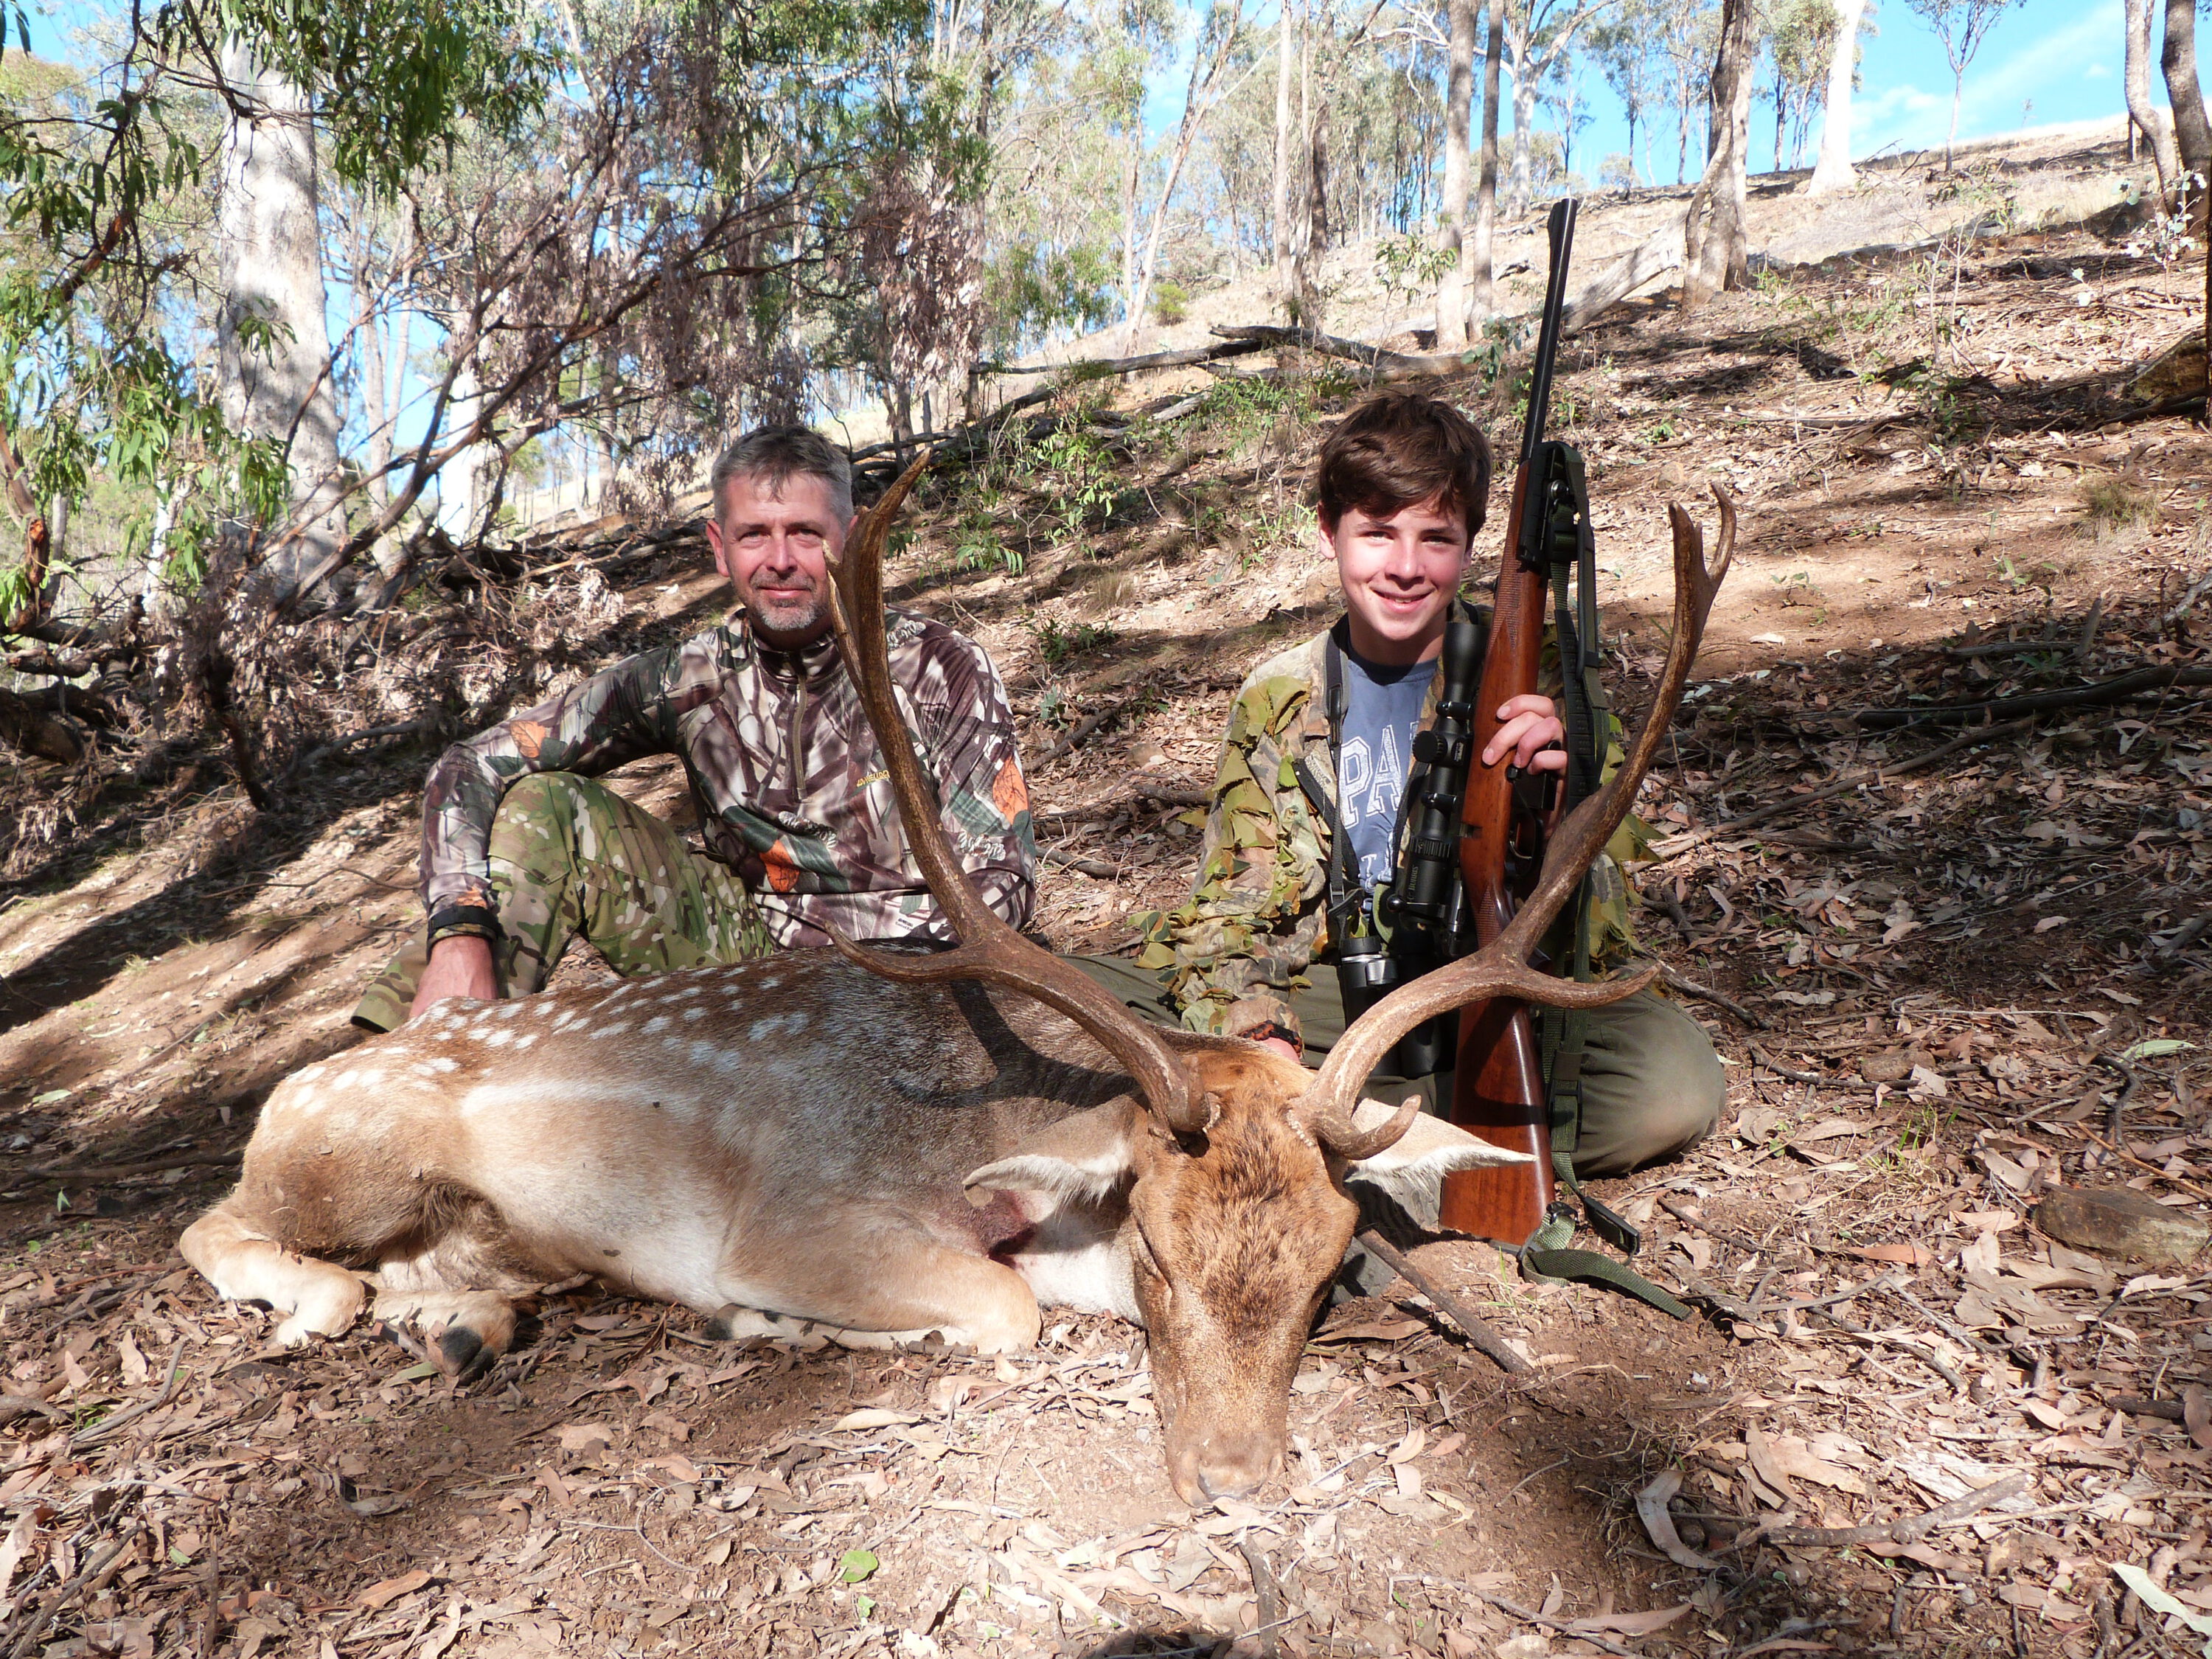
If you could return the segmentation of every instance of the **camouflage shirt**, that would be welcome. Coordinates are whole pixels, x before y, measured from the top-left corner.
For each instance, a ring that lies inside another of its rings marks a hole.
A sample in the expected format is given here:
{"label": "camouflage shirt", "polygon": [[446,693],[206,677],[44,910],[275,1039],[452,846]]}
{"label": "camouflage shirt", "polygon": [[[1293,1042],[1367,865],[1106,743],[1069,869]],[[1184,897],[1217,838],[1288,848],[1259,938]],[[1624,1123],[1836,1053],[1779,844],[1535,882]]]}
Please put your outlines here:
{"label": "camouflage shirt", "polygon": [[[427,781],[422,868],[424,900],[432,914],[457,902],[491,903],[487,839],[504,790],[527,773],[559,770],[595,776],[644,755],[680,756],[700,810],[705,852],[738,872],[780,946],[826,945],[830,926],[856,938],[950,938],[939,910],[913,863],[878,746],[831,636],[788,654],[757,641],[741,613],[729,623],[672,647],[628,659],[551,700],[447,750]],[[943,624],[893,611],[888,618],[890,670],[905,718],[941,799],[943,821],[957,855],[992,908],[1018,928],[1030,921],[1036,853],[1008,696],[983,649]]]}
{"label": "camouflage shirt", "polygon": [[[1139,964],[1162,972],[1188,1028],[1235,1036],[1273,1024],[1296,1034],[1300,1025],[1285,994],[1311,965],[1332,956],[1327,933],[1328,816],[1316,810],[1297,776],[1300,762],[1333,806],[1338,785],[1325,708],[1327,630],[1265,661],[1248,677],[1233,702],[1206,821],[1202,861],[1190,898],[1176,909],[1141,918],[1146,938]],[[1592,960],[1617,956],[1631,941],[1629,895],[1620,865],[1641,860],[1648,830],[1632,815],[1593,868]],[[1559,684],[1557,647],[1547,630],[1543,689],[1556,698]],[[1623,761],[1618,724],[1607,711],[1607,777]],[[1425,727],[1433,719],[1441,677],[1432,677],[1421,718]]]}

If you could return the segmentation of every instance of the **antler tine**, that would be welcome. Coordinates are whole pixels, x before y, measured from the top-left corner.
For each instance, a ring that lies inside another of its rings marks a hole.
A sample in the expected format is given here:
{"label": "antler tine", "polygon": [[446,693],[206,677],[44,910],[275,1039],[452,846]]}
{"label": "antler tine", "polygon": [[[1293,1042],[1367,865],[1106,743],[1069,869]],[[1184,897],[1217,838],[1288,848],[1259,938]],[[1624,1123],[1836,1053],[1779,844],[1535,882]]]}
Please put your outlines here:
{"label": "antler tine", "polygon": [[962,944],[953,951],[918,957],[868,949],[833,931],[834,946],[848,959],[887,978],[911,983],[969,978],[991,982],[1036,998],[1074,1019],[1127,1069],[1150,1107],[1172,1128],[1188,1132],[1206,1127],[1211,1114],[1188,1066],[1162,1040],[1097,982],[1021,935],[986,903],[967,878],[945,836],[937,796],[916,756],[890,675],[882,592],[882,556],[894,516],[932,457],[926,453],[903,472],[878,502],[855,521],[841,556],[832,562],[832,627],[878,740],[915,860]]}
{"label": "antler tine", "polygon": [[1395,1140],[1412,1118],[1408,1111],[1364,1139],[1351,1131],[1351,1108],[1358,1090],[1388,1050],[1410,1030],[1436,1015],[1501,995],[1560,1008],[1587,1008],[1614,1003],[1641,989],[1656,975],[1656,967],[1587,985],[1534,971],[1526,960],[1628,811],[1680,701],[1715,597],[1732,561],[1738,525],[1735,501],[1726,491],[1715,486],[1720,526],[1718,554],[1709,566],[1704,556],[1703,537],[1694,520],[1679,503],[1669,506],[1676,577],[1671,644],[1650,712],[1613,780],[1572,811],[1552,837],[1536,885],[1510,922],[1485,948],[1398,988],[1363,1014],[1335,1044],[1304,1100],[1303,1113],[1318,1137]]}

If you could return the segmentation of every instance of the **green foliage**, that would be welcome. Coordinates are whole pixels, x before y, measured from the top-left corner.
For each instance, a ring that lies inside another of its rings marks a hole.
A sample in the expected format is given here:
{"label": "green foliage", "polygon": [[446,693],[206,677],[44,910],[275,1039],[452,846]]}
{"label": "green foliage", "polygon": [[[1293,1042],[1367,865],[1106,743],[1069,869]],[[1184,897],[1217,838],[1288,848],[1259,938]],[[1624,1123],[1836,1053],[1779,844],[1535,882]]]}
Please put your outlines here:
{"label": "green foliage", "polygon": [[1434,286],[1455,264],[1458,256],[1454,249],[1431,246],[1419,235],[1409,234],[1401,237],[1383,239],[1377,244],[1374,259],[1376,279],[1387,294],[1396,289],[1410,299],[1413,294]]}
{"label": "green foliage", "polygon": [[1103,517],[1119,493],[1109,456],[1099,441],[1072,420],[1062,422],[1028,447],[1018,465],[1034,480],[1034,487],[1048,495],[1064,535],[1073,537],[1096,517]]}
{"label": "green foliage", "polygon": [[963,513],[954,528],[955,543],[951,560],[952,568],[963,571],[983,570],[995,564],[1013,576],[1023,573],[1026,562],[1021,551],[1006,542],[989,509],[977,506]]}
{"label": "green foliage", "polygon": [[1056,619],[1048,617],[1030,629],[1038,641],[1040,652],[1048,665],[1055,665],[1073,656],[1087,654],[1115,643],[1119,635],[1110,624],[1084,623],[1064,628]]}
{"label": "green foliage", "polygon": [[1186,319],[1191,297],[1189,292],[1180,283],[1171,279],[1162,278],[1155,285],[1152,296],[1152,307],[1156,320],[1163,325],[1171,327],[1180,324]]}
{"label": "green foliage", "polygon": [[1089,243],[1058,250],[1024,241],[1000,247],[988,266],[985,279],[989,338],[1000,350],[1018,350],[1034,339],[1063,330],[1096,329],[1112,319],[1116,301],[1113,290],[1115,276],[1110,257],[1103,248]]}

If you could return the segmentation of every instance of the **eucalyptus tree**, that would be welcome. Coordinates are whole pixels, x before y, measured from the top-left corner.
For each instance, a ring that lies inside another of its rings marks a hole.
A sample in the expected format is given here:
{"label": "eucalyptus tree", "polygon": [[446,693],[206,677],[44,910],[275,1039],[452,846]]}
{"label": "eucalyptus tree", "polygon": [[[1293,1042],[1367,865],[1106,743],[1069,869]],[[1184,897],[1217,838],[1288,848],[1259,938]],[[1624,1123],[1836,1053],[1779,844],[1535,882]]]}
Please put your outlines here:
{"label": "eucalyptus tree", "polygon": [[1740,287],[1748,273],[1746,209],[1749,118],[1756,35],[1753,0],[1723,0],[1717,47],[1709,80],[1711,112],[1706,165],[1692,195],[1686,216],[1682,309],[1690,312],[1723,289]]}
{"label": "eucalyptus tree", "polygon": [[[131,6],[88,34],[102,59],[50,111],[0,111],[0,202],[23,256],[0,299],[0,465],[34,499],[79,499],[95,470],[143,491],[167,556],[186,577],[203,568],[219,529],[245,538],[281,599],[299,587],[290,548],[331,520],[335,422],[328,417],[329,356],[319,312],[311,322],[281,289],[299,264],[270,275],[246,253],[257,228],[282,229],[289,253],[313,234],[313,131],[327,147],[331,175],[386,191],[427,161],[469,119],[506,131],[544,94],[551,60],[533,40],[515,0],[465,0],[428,15],[398,0],[302,9],[273,0],[171,0],[154,10]],[[34,538],[24,561],[0,578],[0,623],[37,628],[43,578]],[[234,211],[212,272],[201,246],[177,233],[222,177]],[[258,177],[252,139],[269,123],[261,157],[290,180],[295,194],[257,228],[244,208]],[[218,295],[222,349],[213,376],[198,371],[197,295]]]}
{"label": "eucalyptus tree", "polygon": [[1906,0],[1909,9],[1925,21],[1943,47],[1954,76],[1954,94],[1945,152],[1947,167],[1952,161],[1957,134],[1965,73],[1987,36],[2008,10],[2021,3],[2022,0]]}
{"label": "eucalyptus tree", "polygon": [[2130,122],[2130,160],[2134,160],[2136,139],[2138,134],[2151,151],[2160,210],[2167,210],[2178,167],[2172,129],[2158,114],[2151,93],[2152,37],[2157,0],[2126,0],[2124,11],[2125,44],[2124,64],[2124,93]]}
{"label": "eucalyptus tree", "polygon": [[1530,139],[1534,110],[1546,82],[1565,70],[1577,36],[1588,26],[1607,15],[1621,0],[1503,0],[1505,48],[1510,58],[1513,88],[1513,147],[1509,203],[1513,213],[1526,212],[1531,198]]}
{"label": "eucalyptus tree", "polygon": [[1657,0],[1622,0],[1613,14],[1593,23],[1589,31],[1589,49],[1607,82],[1621,105],[1627,128],[1628,183],[1634,183],[1638,133],[1642,130],[1645,143],[1645,171],[1650,173],[1650,111],[1660,97],[1659,72],[1654,58],[1652,38]]}
{"label": "eucalyptus tree", "polygon": [[1795,164],[1802,149],[1814,99],[1826,82],[1841,21],[1836,0],[1762,0],[1756,25],[1762,38],[1769,78],[1768,94],[1774,109],[1774,169],[1778,172]]}
{"label": "eucalyptus tree", "polygon": [[1807,195],[1814,198],[1851,187],[1856,181],[1851,161],[1851,100],[1857,77],[1861,33],[1872,32],[1869,0],[1836,0],[1838,20],[1827,64],[1821,143],[1815,166],[1807,185]]}

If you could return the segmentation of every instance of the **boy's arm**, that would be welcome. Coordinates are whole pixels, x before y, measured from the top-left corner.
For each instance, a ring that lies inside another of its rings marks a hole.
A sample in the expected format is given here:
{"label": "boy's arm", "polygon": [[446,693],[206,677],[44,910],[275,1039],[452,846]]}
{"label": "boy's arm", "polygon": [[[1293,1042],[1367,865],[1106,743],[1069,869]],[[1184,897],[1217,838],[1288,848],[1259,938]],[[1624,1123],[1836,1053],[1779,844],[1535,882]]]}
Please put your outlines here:
{"label": "boy's arm", "polygon": [[1298,751],[1300,722],[1311,687],[1297,676],[1276,675],[1248,682],[1233,704],[1206,820],[1201,865],[1190,898],[1176,909],[1151,918],[1139,964],[1161,973],[1187,1028],[1219,1035],[1299,1038],[1299,1025],[1288,998],[1292,981],[1310,966],[1324,928],[1325,873],[1322,834],[1291,764]]}

